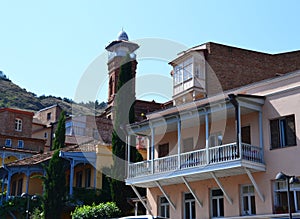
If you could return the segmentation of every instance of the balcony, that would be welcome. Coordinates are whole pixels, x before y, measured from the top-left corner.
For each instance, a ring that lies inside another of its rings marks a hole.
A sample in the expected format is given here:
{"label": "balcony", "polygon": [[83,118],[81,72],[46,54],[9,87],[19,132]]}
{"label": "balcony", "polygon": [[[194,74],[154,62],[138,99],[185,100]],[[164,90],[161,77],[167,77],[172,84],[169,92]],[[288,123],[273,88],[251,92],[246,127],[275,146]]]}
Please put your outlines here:
{"label": "balcony", "polygon": [[[190,177],[190,180],[203,180],[211,177],[209,173],[212,172],[217,173],[219,177],[230,176],[232,175],[245,174],[245,168],[246,168],[253,172],[265,170],[262,148],[248,144],[242,143],[240,147],[235,143],[234,143],[202,149],[185,153],[177,154],[151,160],[148,160],[136,163],[129,164],[127,180],[126,179],[127,184],[132,184],[143,187],[150,187],[155,186],[154,182],[159,180],[165,185],[179,183],[182,176],[186,177]],[[241,153],[239,153],[240,149],[241,147]]]}

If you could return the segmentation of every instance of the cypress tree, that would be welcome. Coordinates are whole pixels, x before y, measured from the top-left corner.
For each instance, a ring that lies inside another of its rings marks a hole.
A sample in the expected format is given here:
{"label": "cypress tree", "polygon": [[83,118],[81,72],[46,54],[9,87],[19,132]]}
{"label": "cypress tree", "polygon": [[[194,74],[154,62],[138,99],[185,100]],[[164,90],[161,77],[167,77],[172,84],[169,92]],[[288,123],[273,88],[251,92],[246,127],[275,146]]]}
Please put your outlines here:
{"label": "cypress tree", "polygon": [[61,218],[61,214],[63,209],[66,193],[66,179],[65,175],[66,165],[66,161],[59,157],[59,150],[56,150],[53,155],[49,162],[48,166],[45,167],[46,174],[43,178],[43,184],[45,189],[43,203],[43,208],[45,219]]}
{"label": "cypress tree", "polygon": [[[134,106],[135,100],[135,92],[134,75],[132,71],[132,62],[128,54],[124,59],[120,68],[120,72],[117,85],[117,94],[115,98],[114,111],[114,129],[112,135],[112,142],[113,162],[112,173],[113,177],[111,180],[111,193],[113,201],[114,201],[124,214],[128,213],[132,208],[127,201],[128,196],[133,198],[134,194],[131,188],[125,185],[124,179],[125,177],[125,171],[126,149],[127,145],[125,141],[126,137],[124,132],[121,127],[129,123],[133,123],[135,120]],[[135,147],[130,147],[131,162],[137,161],[137,157],[141,158]],[[135,140],[136,139],[132,138],[131,146],[135,145]]]}
{"label": "cypress tree", "polygon": [[55,136],[51,150],[54,150],[62,148],[65,146],[65,134],[66,130],[65,125],[66,120],[65,119],[65,113],[66,112],[62,111],[59,118],[58,123],[58,124],[57,128],[55,132]]}

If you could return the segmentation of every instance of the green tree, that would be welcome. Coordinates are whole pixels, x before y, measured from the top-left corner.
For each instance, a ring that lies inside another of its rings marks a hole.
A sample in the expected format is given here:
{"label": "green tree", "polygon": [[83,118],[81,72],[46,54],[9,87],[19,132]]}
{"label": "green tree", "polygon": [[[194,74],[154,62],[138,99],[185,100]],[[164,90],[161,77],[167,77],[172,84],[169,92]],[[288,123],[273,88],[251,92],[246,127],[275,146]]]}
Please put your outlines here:
{"label": "green tree", "polygon": [[48,166],[45,166],[46,175],[43,178],[43,182],[45,193],[44,191],[43,204],[43,208],[45,219],[51,219],[55,218],[60,219],[65,200],[66,194],[66,179],[65,175],[66,165],[66,161],[59,157],[59,150],[56,150],[53,155],[49,162]]}
{"label": "green tree", "polygon": [[[135,101],[135,92],[134,73],[132,70],[132,62],[128,54],[123,61],[120,70],[117,87],[117,94],[115,98],[114,107],[114,129],[112,135],[112,141],[113,163],[112,169],[111,190],[111,195],[113,200],[124,214],[128,213],[132,208],[127,201],[128,196],[133,198],[134,194],[131,188],[125,185],[124,179],[125,175],[125,168],[126,152],[127,144],[123,141],[127,138],[122,127],[127,124],[135,121],[134,105]],[[138,152],[135,147],[130,147],[131,162],[141,160],[141,156]],[[131,137],[131,145],[135,145],[135,139]]]}
{"label": "green tree", "polygon": [[55,132],[55,136],[52,147],[51,149],[54,150],[62,148],[65,146],[65,134],[66,130],[65,125],[66,120],[65,117],[65,113],[66,112],[62,111],[59,118],[58,123],[58,124],[57,128]]}

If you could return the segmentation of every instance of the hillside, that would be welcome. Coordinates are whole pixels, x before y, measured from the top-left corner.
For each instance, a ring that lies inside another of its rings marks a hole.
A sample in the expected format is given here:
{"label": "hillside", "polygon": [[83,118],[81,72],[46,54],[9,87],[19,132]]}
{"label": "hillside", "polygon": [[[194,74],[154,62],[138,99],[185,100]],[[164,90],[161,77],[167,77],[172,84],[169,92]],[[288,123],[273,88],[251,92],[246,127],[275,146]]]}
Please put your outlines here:
{"label": "hillside", "polygon": [[[0,77],[0,108],[5,107],[24,109],[28,110],[37,111],[44,108],[55,104],[59,104],[68,114],[72,114],[72,107],[78,109],[75,111],[80,111],[81,114],[89,114],[94,113],[95,109],[95,103],[91,102],[87,103],[75,104],[70,99],[51,96],[39,96],[39,97],[35,94],[26,90],[26,89],[20,87],[5,77]],[[96,113],[100,113],[107,105],[104,103],[99,104],[96,100]]]}

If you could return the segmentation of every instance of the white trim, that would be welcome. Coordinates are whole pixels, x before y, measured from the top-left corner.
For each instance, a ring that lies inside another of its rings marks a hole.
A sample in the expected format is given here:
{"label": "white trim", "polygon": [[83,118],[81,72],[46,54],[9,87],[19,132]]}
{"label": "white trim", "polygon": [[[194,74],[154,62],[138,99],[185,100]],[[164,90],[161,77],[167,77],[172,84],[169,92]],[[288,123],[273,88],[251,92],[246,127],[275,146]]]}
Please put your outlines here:
{"label": "white trim", "polygon": [[145,208],[145,210],[146,208],[148,212],[152,215],[153,215],[150,208],[147,204],[148,203],[145,203],[143,198],[141,196],[138,191],[135,187],[136,186],[130,185],[133,190],[138,197],[141,202]]}
{"label": "white trim", "polygon": [[190,186],[187,180],[183,177],[181,177],[185,184],[188,189],[193,196],[200,207],[203,207],[203,205],[199,199]]}
{"label": "white trim", "polygon": [[232,199],[230,198],[223,186],[219,180],[214,173],[215,172],[211,172],[211,175],[214,179],[218,185],[221,190],[222,190],[227,201],[232,205],[233,203]]}
{"label": "white trim", "polygon": [[155,181],[155,182],[157,186],[158,188],[159,186],[159,188],[163,194],[164,196],[168,201],[173,209],[174,210],[176,210],[176,206],[174,204],[170,199],[162,187],[158,181]]}
{"label": "white trim", "polygon": [[265,202],[265,200],[264,196],[261,192],[255,180],[250,171],[246,168],[244,168],[250,180],[259,196],[262,201]]}

